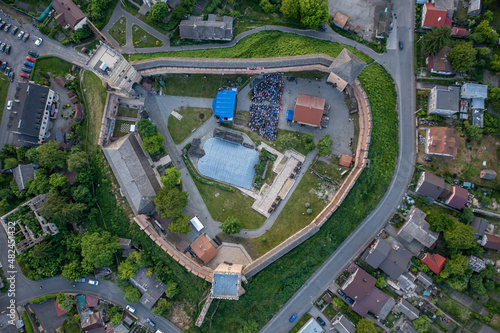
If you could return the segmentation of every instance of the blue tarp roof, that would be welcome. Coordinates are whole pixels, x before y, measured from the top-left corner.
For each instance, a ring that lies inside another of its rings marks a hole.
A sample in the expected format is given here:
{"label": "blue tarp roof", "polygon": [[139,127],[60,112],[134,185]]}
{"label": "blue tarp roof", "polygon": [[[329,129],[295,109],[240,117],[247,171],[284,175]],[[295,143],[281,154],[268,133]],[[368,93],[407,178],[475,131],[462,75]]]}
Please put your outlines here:
{"label": "blue tarp roof", "polygon": [[234,115],[236,100],[237,92],[232,90],[225,90],[223,91],[218,91],[217,95],[212,104],[212,107],[214,111],[214,115],[220,118],[219,122],[224,122],[223,118],[230,118],[234,117]]}
{"label": "blue tarp roof", "polygon": [[288,121],[292,121],[293,119],[294,111],[292,110],[287,110],[286,113],[286,120]]}

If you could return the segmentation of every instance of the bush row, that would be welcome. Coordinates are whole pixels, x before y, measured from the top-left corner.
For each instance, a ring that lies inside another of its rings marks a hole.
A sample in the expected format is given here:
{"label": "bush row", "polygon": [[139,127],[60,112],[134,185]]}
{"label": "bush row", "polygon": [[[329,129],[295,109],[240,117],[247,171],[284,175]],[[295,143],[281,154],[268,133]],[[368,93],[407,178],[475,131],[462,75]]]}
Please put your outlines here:
{"label": "bush row", "polygon": [[49,299],[54,298],[58,295],[55,294],[49,294],[38,298],[36,298],[30,301],[30,304],[34,304],[43,302]]}
{"label": "bush row", "polygon": [[198,181],[204,184],[210,185],[220,189],[225,190],[231,192],[235,192],[235,188],[216,182],[211,181],[200,176],[198,174],[193,168],[190,162],[187,158],[183,157],[185,163],[192,176]]}

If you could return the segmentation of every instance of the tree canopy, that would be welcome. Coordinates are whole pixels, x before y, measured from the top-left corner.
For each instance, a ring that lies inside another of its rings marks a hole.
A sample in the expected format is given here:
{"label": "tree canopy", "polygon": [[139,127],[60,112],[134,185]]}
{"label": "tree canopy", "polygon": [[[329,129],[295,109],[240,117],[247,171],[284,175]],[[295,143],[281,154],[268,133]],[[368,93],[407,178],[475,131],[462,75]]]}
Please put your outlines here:
{"label": "tree canopy", "polygon": [[88,158],[87,153],[81,151],[79,152],[71,153],[68,158],[67,160],[68,170],[77,172],[88,167]]}
{"label": "tree canopy", "polygon": [[422,38],[422,42],[424,50],[427,55],[432,55],[436,54],[445,46],[450,45],[451,35],[451,27],[447,26],[440,26],[442,27],[437,27],[426,33]]}
{"label": "tree canopy", "polygon": [[361,318],[357,324],[356,327],[356,332],[359,333],[372,333],[377,331],[377,330],[374,323],[371,321],[365,318]]}
{"label": "tree canopy", "polygon": [[170,230],[175,233],[182,234],[186,234],[190,232],[191,231],[191,227],[189,223],[190,222],[189,217],[189,216],[183,213],[180,214],[180,215],[176,217],[173,221],[170,222],[169,227]]}
{"label": "tree canopy", "polygon": [[473,42],[459,42],[451,49],[448,55],[448,59],[455,71],[460,72],[465,72],[471,67],[475,64],[477,51],[473,46]]}
{"label": "tree canopy", "polygon": [[75,298],[71,295],[70,295],[62,292],[58,293],[56,297],[56,301],[60,309],[66,312],[70,312],[75,304],[76,304],[76,302]]}
{"label": "tree canopy", "polygon": [[145,137],[143,140],[143,147],[145,151],[151,154],[153,154],[159,151],[163,148],[163,144],[164,138],[160,133],[154,134],[156,135]]}
{"label": "tree canopy", "polygon": [[67,152],[61,150],[59,144],[54,141],[49,141],[41,145],[36,148],[38,153],[37,156],[38,164],[42,167],[47,169],[52,170],[57,168],[62,169],[66,168]]}
{"label": "tree canopy", "polygon": [[167,299],[161,298],[160,298],[157,303],[155,307],[153,307],[151,311],[156,315],[165,317],[168,316],[170,308],[171,308],[171,303],[166,300]]}
{"label": "tree canopy", "polygon": [[171,167],[166,170],[166,172],[165,176],[162,176],[161,179],[162,182],[166,187],[171,188],[178,186],[181,184],[181,172],[174,167]]}
{"label": "tree canopy", "polygon": [[181,191],[177,188],[172,188],[163,187],[159,191],[154,199],[157,211],[160,215],[166,218],[174,218],[180,215],[182,211],[187,205],[188,193],[184,191]]}
{"label": "tree canopy", "polygon": [[241,228],[241,223],[237,218],[233,217],[228,217],[223,223],[220,227],[223,231],[224,233],[229,234],[235,234],[240,232]]}
{"label": "tree canopy", "polygon": [[413,323],[414,326],[416,330],[420,333],[422,333],[427,332],[430,326],[430,319],[425,315],[421,315],[421,316],[414,320]]}
{"label": "tree canopy", "polygon": [[169,13],[169,9],[167,4],[164,2],[159,1],[155,3],[154,3],[149,12],[149,16],[153,21],[157,22],[161,22],[167,17]]}
{"label": "tree canopy", "polygon": [[474,30],[474,32],[471,37],[474,41],[475,42],[479,44],[486,43],[491,45],[495,45],[499,39],[499,35],[494,28],[490,26],[490,22],[487,20],[483,20]]}
{"label": "tree canopy", "polygon": [[325,0],[301,0],[297,1],[289,0],[282,0],[281,7],[280,9],[284,16],[290,19],[296,20],[300,20],[301,24],[312,29],[316,29],[322,24],[327,22],[329,17],[328,8],[328,2]]}
{"label": "tree canopy", "polygon": [[292,133],[287,133],[279,137],[279,143],[287,150],[295,148],[298,145],[299,141],[296,135]]}
{"label": "tree canopy", "polygon": [[102,232],[86,233],[82,236],[81,243],[82,250],[81,253],[83,260],[82,265],[86,268],[97,268],[112,264],[114,259],[114,254],[119,250],[120,246],[116,237],[111,235],[107,230]]}
{"label": "tree canopy", "polygon": [[[141,119],[137,124],[137,128],[139,132],[139,133],[143,138],[153,136],[157,134],[158,133],[158,129],[157,128],[150,120],[146,119]],[[157,4],[159,3],[161,2],[157,2]]]}
{"label": "tree canopy", "polygon": [[326,156],[331,154],[332,152],[331,147],[330,149],[331,144],[332,146],[333,140],[330,139],[330,135],[328,134],[327,134],[320,139],[317,145],[318,152],[320,156]]}

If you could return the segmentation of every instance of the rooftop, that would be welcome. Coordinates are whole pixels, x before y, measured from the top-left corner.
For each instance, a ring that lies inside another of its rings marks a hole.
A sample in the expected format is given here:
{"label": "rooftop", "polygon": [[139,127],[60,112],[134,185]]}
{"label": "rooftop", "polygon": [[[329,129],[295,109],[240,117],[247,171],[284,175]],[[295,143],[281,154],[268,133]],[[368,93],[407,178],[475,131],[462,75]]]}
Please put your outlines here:
{"label": "rooftop", "polygon": [[500,236],[492,234],[485,233],[482,237],[481,247],[482,246],[486,248],[496,250],[500,250]]}
{"label": "rooftop", "polygon": [[203,17],[199,16],[191,16],[187,19],[180,22],[179,27],[179,33],[181,38],[202,40],[206,39],[211,40],[231,40],[233,37],[233,18],[229,16],[218,17],[213,14],[209,14],[207,20],[203,20]]}
{"label": "rooftop", "polygon": [[476,235],[482,237],[485,233],[486,230],[488,226],[488,222],[486,219],[478,217],[474,217],[474,218],[471,223],[470,226],[473,227],[476,232]]}
{"label": "rooftop", "polygon": [[468,201],[468,190],[456,185],[454,186],[453,187],[453,191],[451,197],[445,203],[455,208],[460,210],[463,209]]}
{"label": "rooftop", "polygon": [[400,276],[407,270],[408,264],[412,256],[403,246],[399,246],[397,245],[393,247],[385,239],[378,239],[371,248],[367,249],[363,257],[368,264],[374,268],[379,268],[382,270],[393,279],[396,279]]}
{"label": "rooftop", "polygon": [[332,73],[336,75],[351,85],[367,64],[359,58],[346,48],[344,48],[340,53],[334,60],[328,69]]}
{"label": "rooftop", "polygon": [[426,11],[425,17],[423,14],[422,27],[431,27],[450,26],[451,28],[452,23],[451,19],[447,15],[447,11],[441,10],[436,10],[433,3],[424,3],[424,7]]}
{"label": "rooftop", "polygon": [[342,154],[339,161],[339,165],[349,168],[350,167],[353,160],[353,157],[349,155],[343,154]]}
{"label": "rooftop", "polygon": [[456,136],[453,128],[441,127],[432,127],[427,130],[426,153],[431,154],[450,156],[455,157],[457,154],[459,143],[458,137]]}
{"label": "rooftop", "polygon": [[293,118],[293,122],[297,122],[301,124],[312,125],[310,126],[320,127],[325,107],[325,99],[323,98],[307,95],[302,94],[298,94],[295,106]]}
{"label": "rooftop", "polygon": [[[446,110],[450,111],[459,112],[460,88],[455,86],[448,86],[448,89],[441,89],[436,86],[430,91],[432,91],[431,95],[435,93],[435,109]],[[430,97],[430,101],[433,99]]]}
{"label": "rooftop", "polygon": [[54,0],[52,4],[53,9],[59,14],[55,18],[63,27],[69,24],[73,28],[86,17],[80,9],[70,0]]}
{"label": "rooftop", "polygon": [[344,28],[347,23],[349,16],[346,15],[340,12],[337,12],[334,17],[334,24],[335,24],[341,28]]}
{"label": "rooftop", "polygon": [[488,86],[486,85],[471,83],[466,83],[462,85],[461,93],[461,97],[465,99],[478,98],[485,99],[487,98]]}
{"label": "rooftop", "polygon": [[450,62],[447,57],[451,49],[449,46],[444,46],[437,54],[433,55],[429,55],[427,59],[427,65],[428,69],[434,72],[454,73],[453,67],[452,67]]}
{"label": "rooftop", "polygon": [[159,298],[163,295],[167,288],[165,284],[156,280],[156,276],[154,273],[150,276],[147,275],[147,268],[140,268],[136,273],[135,277],[132,277],[128,280],[141,292],[142,296],[139,302],[149,309],[151,309]]}
{"label": "rooftop", "polygon": [[427,214],[418,208],[417,207],[413,207],[408,215],[407,222],[402,226],[398,232],[398,236],[404,239],[410,243],[414,238],[423,245],[429,248],[436,242],[439,236],[438,232],[429,231],[430,225],[425,219]]}
{"label": "rooftop", "polygon": [[219,251],[217,249],[210,241],[206,236],[202,234],[191,244],[191,248],[196,255],[206,264],[207,264],[217,255]]}
{"label": "rooftop", "polygon": [[25,184],[28,179],[33,179],[34,177],[34,168],[32,164],[30,164],[24,165],[20,164],[15,168],[13,170],[13,176],[19,190],[21,191],[25,189]]}
{"label": "rooftop", "polygon": [[433,272],[438,275],[444,268],[444,267],[446,260],[442,255],[436,254],[431,255],[430,253],[425,253],[424,258],[420,261],[424,264]]}
{"label": "rooftop", "polygon": [[239,298],[241,285],[241,277],[243,266],[241,265],[237,265],[219,264],[219,265],[214,272],[213,276],[212,289],[212,297],[220,299],[229,299],[236,300]]}

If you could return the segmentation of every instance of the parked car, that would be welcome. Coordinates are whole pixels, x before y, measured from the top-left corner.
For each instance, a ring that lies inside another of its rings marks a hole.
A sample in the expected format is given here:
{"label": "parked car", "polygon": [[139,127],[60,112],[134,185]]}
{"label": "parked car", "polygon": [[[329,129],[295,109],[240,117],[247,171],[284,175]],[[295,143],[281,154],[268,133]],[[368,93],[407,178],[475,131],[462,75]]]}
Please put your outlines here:
{"label": "parked car", "polygon": [[353,300],[349,297],[346,296],[345,299],[349,304],[354,304],[354,300]]}
{"label": "parked car", "polygon": [[134,313],[136,310],[135,308],[129,305],[126,306],[126,311],[127,309],[130,313]]}
{"label": "parked car", "polygon": [[31,62],[26,61],[25,60],[24,65],[28,67],[33,67],[34,64]]}
{"label": "parked car", "polygon": [[402,50],[403,50],[404,46],[403,42],[401,40],[399,43],[399,49]]}
{"label": "parked car", "polygon": [[5,75],[8,76],[11,71],[11,68],[9,67],[8,66],[5,70]]}
{"label": "parked car", "polygon": [[8,45],[5,51],[7,55],[8,54],[9,55],[11,51],[11,45]]}
{"label": "parked car", "polygon": [[3,71],[1,72],[5,71],[6,68],[8,64],[8,62],[3,62],[1,66],[0,64],[0,71]]}
{"label": "parked car", "polygon": [[38,38],[35,42],[35,45],[40,46],[42,44],[43,40],[42,38]]}
{"label": "parked car", "polygon": [[80,278],[82,279],[75,279],[74,283],[75,282],[79,282],[84,283],[86,282],[86,279],[84,278]]}
{"label": "parked car", "polygon": [[25,42],[29,39],[30,35],[29,33],[26,33],[23,38],[24,43]]}
{"label": "parked car", "polygon": [[25,31],[20,31],[20,32],[17,37],[18,39],[22,39],[25,33],[23,32]]}
{"label": "parked car", "polygon": [[8,32],[12,25],[13,24],[8,23],[10,24],[8,24],[4,27],[4,31],[7,32]]}
{"label": "parked car", "polygon": [[13,105],[12,100],[9,100],[7,104],[7,110],[11,110],[12,108],[12,103]]}
{"label": "parked car", "polygon": [[8,77],[11,82],[14,80],[14,72],[10,72]]}
{"label": "parked car", "polygon": [[153,327],[157,326],[156,325],[153,321],[150,320],[152,319],[146,318],[147,323]]}
{"label": "parked car", "polygon": [[21,77],[29,79],[30,78],[30,74],[22,73],[20,75]]}
{"label": "parked car", "polygon": [[1,43],[0,46],[0,50],[1,52],[5,52],[6,47],[6,43]]}
{"label": "parked car", "polygon": [[4,21],[0,23],[0,29],[2,29],[3,30],[6,25],[6,22]]}
{"label": "parked car", "polygon": [[338,288],[337,293],[343,297],[347,296],[346,295],[340,288],[339,290]]}
{"label": "parked car", "polygon": [[92,285],[97,286],[99,283],[100,282],[95,280],[89,279],[88,283]]}
{"label": "parked car", "polygon": [[326,25],[325,24],[321,24],[319,28],[319,30],[323,31],[327,31]]}
{"label": "parked car", "polygon": [[318,315],[317,320],[320,324],[321,326],[325,326],[326,324],[324,320],[319,316]]}
{"label": "parked car", "polygon": [[19,29],[19,27],[15,26],[11,32],[13,36],[14,35],[15,35]]}
{"label": "parked car", "polygon": [[24,67],[20,69],[22,70],[22,71],[27,73],[31,73],[33,71],[31,70],[33,69]]}
{"label": "parked car", "polygon": [[36,53],[32,51],[28,51],[28,54],[34,58],[37,58],[39,55]]}
{"label": "parked car", "polygon": [[431,162],[434,160],[432,158],[428,157],[424,157],[423,160],[427,162]]}
{"label": "parked car", "polygon": [[26,60],[32,62],[36,61],[35,60],[35,59],[30,57],[26,57]]}
{"label": "parked car", "polygon": [[297,318],[297,314],[295,313],[290,317],[289,321],[292,322]]}

